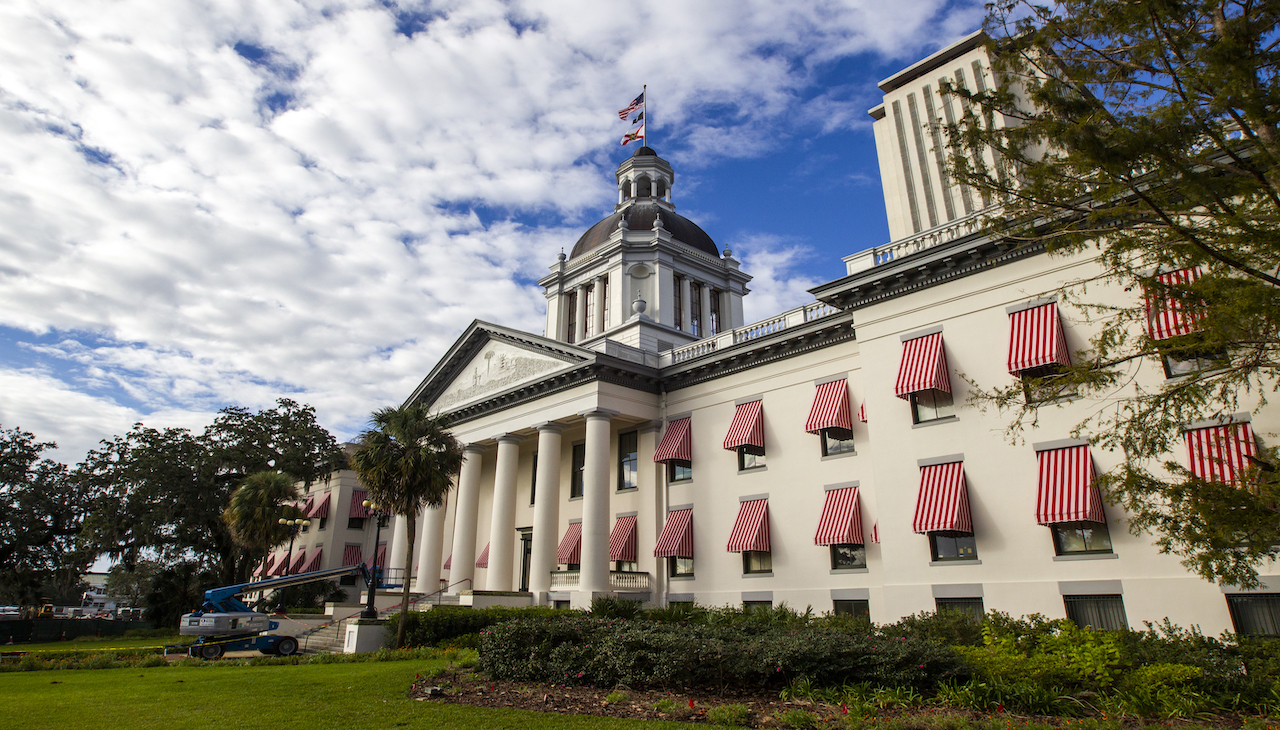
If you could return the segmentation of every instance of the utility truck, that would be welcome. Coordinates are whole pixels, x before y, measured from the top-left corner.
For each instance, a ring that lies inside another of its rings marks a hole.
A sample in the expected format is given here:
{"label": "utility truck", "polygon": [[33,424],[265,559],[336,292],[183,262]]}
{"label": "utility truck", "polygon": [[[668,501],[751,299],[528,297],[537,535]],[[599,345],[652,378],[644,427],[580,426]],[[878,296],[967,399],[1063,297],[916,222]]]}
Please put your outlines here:
{"label": "utility truck", "polygon": [[265,633],[279,628],[279,622],[270,619],[268,614],[258,612],[241,601],[239,597],[251,591],[266,591],[337,578],[358,573],[364,576],[367,585],[371,579],[371,572],[363,565],[354,565],[291,575],[209,589],[205,593],[201,609],[182,616],[179,629],[181,635],[198,637],[188,648],[190,656],[216,660],[228,651],[257,650],[264,654],[291,655],[298,651],[299,645],[296,637]]}

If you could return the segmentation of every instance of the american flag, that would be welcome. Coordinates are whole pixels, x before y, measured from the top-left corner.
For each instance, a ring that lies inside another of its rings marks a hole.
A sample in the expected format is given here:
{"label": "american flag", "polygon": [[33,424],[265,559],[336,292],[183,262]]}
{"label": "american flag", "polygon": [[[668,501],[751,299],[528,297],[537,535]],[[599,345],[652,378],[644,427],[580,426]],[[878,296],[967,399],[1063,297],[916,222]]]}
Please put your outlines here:
{"label": "american flag", "polygon": [[621,119],[625,121],[631,113],[639,109],[643,109],[645,102],[645,93],[642,92],[625,108],[619,111],[618,114]]}

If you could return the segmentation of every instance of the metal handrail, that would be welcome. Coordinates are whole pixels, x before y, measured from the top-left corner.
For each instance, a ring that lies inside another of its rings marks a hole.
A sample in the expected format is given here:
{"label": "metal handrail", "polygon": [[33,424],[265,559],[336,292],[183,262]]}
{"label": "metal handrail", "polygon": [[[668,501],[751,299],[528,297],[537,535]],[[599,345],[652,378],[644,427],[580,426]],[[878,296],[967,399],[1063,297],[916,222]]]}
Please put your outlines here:
{"label": "metal handrail", "polygon": [[445,586],[432,593],[426,595],[415,602],[415,606],[425,602],[433,596],[437,596],[436,605],[440,605],[440,596],[454,586],[464,583],[472,584],[472,579],[468,578],[465,578],[461,580]]}

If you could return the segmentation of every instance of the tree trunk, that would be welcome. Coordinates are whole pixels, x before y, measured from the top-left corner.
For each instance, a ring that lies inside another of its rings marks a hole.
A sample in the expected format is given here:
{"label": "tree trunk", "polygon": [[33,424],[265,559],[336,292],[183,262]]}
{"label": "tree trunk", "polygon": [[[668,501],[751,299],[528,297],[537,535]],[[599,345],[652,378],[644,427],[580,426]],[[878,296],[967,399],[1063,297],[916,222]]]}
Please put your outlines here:
{"label": "tree trunk", "polygon": [[405,525],[407,532],[406,536],[407,548],[405,555],[404,574],[402,590],[402,597],[400,618],[397,624],[397,633],[394,645],[396,649],[401,648],[403,644],[407,621],[407,614],[409,605],[412,571],[415,556],[414,549],[416,526],[416,513],[410,512],[406,517]]}

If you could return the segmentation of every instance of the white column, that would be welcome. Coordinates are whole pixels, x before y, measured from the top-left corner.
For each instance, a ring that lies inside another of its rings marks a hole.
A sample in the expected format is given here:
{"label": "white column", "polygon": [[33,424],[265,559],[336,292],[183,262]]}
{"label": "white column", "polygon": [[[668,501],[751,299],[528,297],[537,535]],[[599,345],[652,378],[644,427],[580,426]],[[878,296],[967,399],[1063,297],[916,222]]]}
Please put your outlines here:
{"label": "white column", "polygon": [[603,409],[582,412],[586,419],[582,544],[580,590],[588,595],[610,591],[608,559],[609,515],[609,482],[610,419],[616,412]]}
{"label": "white column", "polygon": [[502,434],[496,438],[498,445],[490,537],[489,564],[485,589],[493,591],[512,591],[512,585],[515,520],[516,483],[519,452],[519,443],[524,439],[513,434]]}
{"label": "white column", "polygon": [[443,539],[447,504],[439,507],[428,507],[423,509],[419,516],[419,521],[422,526],[422,533],[418,541],[418,562],[417,581],[413,589],[417,593],[428,594],[433,593],[440,589],[441,568],[443,559]]}
{"label": "white column", "polygon": [[465,450],[465,458],[459,477],[458,501],[455,519],[449,594],[457,594],[464,590],[473,590],[473,584],[464,581],[473,580],[475,571],[477,518],[481,471],[484,448],[476,445],[468,445]]}
{"label": "white column", "polygon": [[701,328],[700,335],[707,338],[710,334],[711,313],[711,301],[712,291],[710,286],[704,283],[698,285],[701,287],[700,308],[700,314]]}
{"label": "white column", "polygon": [[580,286],[577,288],[575,320],[575,343],[581,343],[586,336],[586,287]]}
{"label": "white column", "polygon": [[682,277],[680,281],[681,291],[681,313],[682,331],[687,332],[692,332],[691,303],[690,293],[691,289],[690,285],[691,283],[688,277]]}
{"label": "white column", "polygon": [[[396,515],[393,522],[393,528],[390,540],[390,550],[387,562],[387,575],[391,575],[393,570],[398,571],[403,569],[407,550],[407,518],[401,515]],[[407,581],[411,576],[404,576]]]}
{"label": "white column", "polygon": [[550,575],[557,565],[558,531],[558,514],[560,498],[561,434],[564,426],[553,422],[544,422],[536,426],[539,432],[537,469],[534,508],[529,587],[535,598],[535,603],[540,603],[550,587]]}
{"label": "white column", "polygon": [[594,287],[595,295],[595,312],[593,312],[594,332],[597,334],[604,333],[606,326],[604,319],[605,305],[605,297],[607,294],[607,276],[602,277],[597,277]]}

